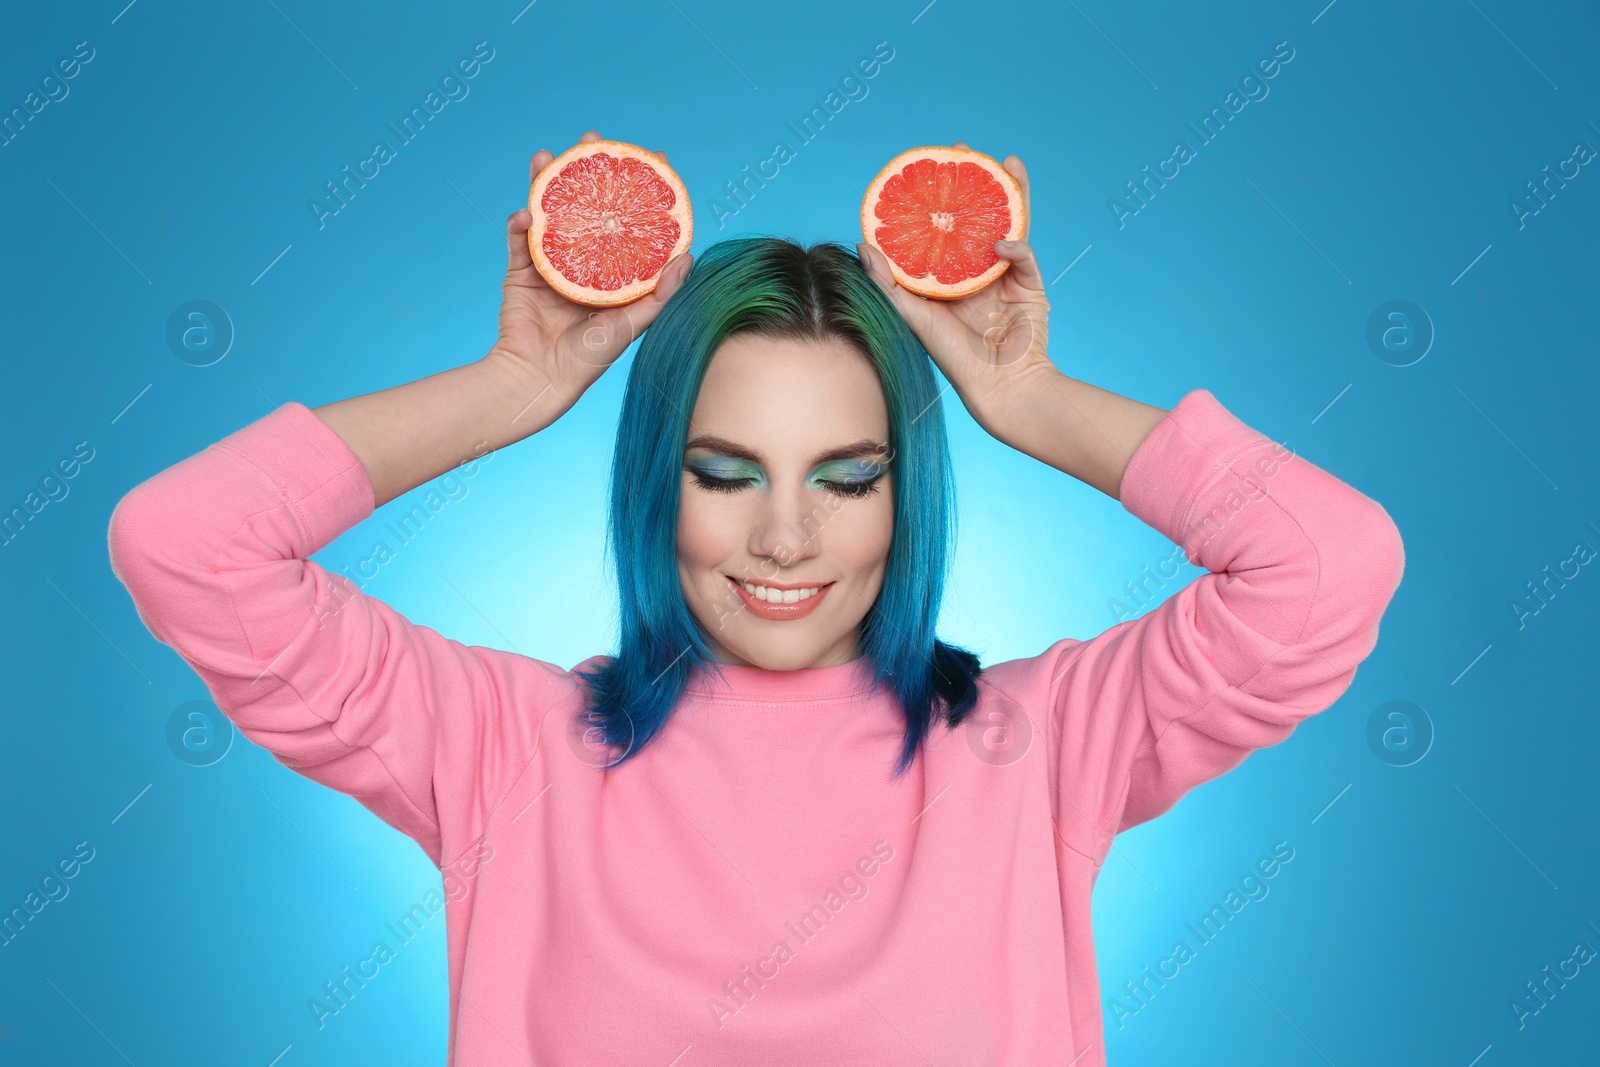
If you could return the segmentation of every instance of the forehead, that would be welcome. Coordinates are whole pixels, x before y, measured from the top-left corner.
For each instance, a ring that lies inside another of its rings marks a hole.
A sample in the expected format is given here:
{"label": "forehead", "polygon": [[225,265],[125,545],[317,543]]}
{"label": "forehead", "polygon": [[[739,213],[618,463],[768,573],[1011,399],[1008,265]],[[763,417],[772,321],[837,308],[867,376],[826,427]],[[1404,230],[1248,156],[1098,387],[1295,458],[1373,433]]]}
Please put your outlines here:
{"label": "forehead", "polygon": [[889,429],[887,405],[876,370],[858,350],[842,341],[812,342],[740,334],[727,339],[712,357],[691,417],[688,436],[711,434],[733,440],[766,456],[771,463],[801,462],[825,450],[865,438],[887,442]]}

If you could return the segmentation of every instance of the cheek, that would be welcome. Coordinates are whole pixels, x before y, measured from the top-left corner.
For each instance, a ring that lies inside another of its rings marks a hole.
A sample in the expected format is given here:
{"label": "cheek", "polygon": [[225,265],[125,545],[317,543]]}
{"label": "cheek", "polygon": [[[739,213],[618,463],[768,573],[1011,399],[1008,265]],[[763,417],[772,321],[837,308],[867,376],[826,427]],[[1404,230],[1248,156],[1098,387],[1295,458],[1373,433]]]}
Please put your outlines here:
{"label": "cheek", "polygon": [[677,552],[680,563],[692,568],[714,567],[728,559],[739,540],[737,516],[732,508],[716,506],[719,502],[708,499],[704,493],[684,493],[681,499],[677,527]]}
{"label": "cheek", "polygon": [[882,493],[868,500],[856,502],[842,510],[831,523],[833,535],[828,542],[829,549],[843,565],[860,572],[868,572],[886,565],[893,538],[894,509],[892,497]]}

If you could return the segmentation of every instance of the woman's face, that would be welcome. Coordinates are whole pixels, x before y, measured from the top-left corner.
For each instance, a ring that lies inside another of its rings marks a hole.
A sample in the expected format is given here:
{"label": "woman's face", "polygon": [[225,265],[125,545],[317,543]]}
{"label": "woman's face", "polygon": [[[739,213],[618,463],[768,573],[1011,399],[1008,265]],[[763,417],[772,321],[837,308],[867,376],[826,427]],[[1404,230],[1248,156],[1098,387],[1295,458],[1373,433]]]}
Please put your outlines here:
{"label": "woman's face", "polygon": [[712,357],[692,414],[686,442],[677,535],[677,561],[682,588],[690,610],[710,636],[715,653],[726,662],[778,670],[833,666],[858,658],[858,627],[881,590],[893,533],[893,493],[887,407],[876,371],[861,353],[842,341],[815,343],[745,334],[729,337]]}

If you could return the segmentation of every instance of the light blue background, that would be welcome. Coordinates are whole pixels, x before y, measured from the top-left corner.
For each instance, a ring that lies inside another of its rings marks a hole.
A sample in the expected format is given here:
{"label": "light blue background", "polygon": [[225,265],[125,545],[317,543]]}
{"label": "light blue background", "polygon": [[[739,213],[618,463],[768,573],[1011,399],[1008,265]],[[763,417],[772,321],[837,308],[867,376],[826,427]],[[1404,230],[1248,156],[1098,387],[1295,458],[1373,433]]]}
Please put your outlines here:
{"label": "light blue background", "polygon": [[[1589,965],[1520,1030],[1508,1002],[1582,940],[1600,950],[1594,673],[1600,579],[1588,565],[1520,629],[1511,602],[1582,543],[1600,549],[1593,411],[1600,169],[1589,164],[1520,228],[1510,202],[1581,141],[1600,149],[1600,18],[1593,4],[1477,2],[1187,5],[912,3],[492,2],[424,5],[114,1],[10,9],[0,32],[0,110],[9,111],[84,39],[96,55],[0,154],[6,388],[0,511],[14,508],[80,440],[96,450],[69,487],[1,551],[8,629],[1,911],[10,911],[81,840],[96,856],[0,956],[0,1061],[33,1064],[443,1063],[447,996],[443,915],[319,1032],[306,1003],[440,879],[419,849],[348,798],[295,776],[242,737],[211,767],[180,762],[165,737],[175,707],[207,695],[192,670],[146,632],[106,559],[109,511],[132,485],[292,399],[312,406],[415,379],[479,357],[494,340],[507,215],[526,201],[528,155],[568,147],[585,128],[666,151],[694,197],[697,251],[735,231],[856,242],[860,189],[900,149],[962,140],[998,158],[1015,151],[1032,172],[1033,242],[1051,286],[1053,359],[1067,373],[1164,408],[1205,387],[1239,417],[1380,501],[1403,530],[1408,564],[1375,651],[1337,705],[1115,844],[1094,894],[1099,974],[1107,997],[1159,958],[1279,840],[1297,850],[1270,887],[1122,1028],[1106,1013],[1111,1063],[1512,1064],[1585,1062],[1600,1039],[1600,965]],[[501,453],[366,588],[416,620],[464,641],[513,649],[567,666],[613,645],[613,591],[603,558],[603,502],[625,360],[546,433]],[[997,663],[1112,624],[1107,601],[1172,547],[1109,498],[990,439],[948,395],[961,512],[960,552],[941,632]],[[321,230],[308,204],[482,40],[495,58]],[[1295,58],[1122,229],[1108,205],[1283,40]],[[883,40],[895,57],[720,231],[714,199]],[[227,357],[202,368],[177,359],[164,336],[173,310],[190,299],[216,302],[237,331]],[[1437,334],[1425,359],[1397,368],[1367,346],[1368,316],[1393,298],[1420,304]],[[1437,734],[1420,763],[1390,767],[1367,744],[1368,718],[1390,699],[1420,705]],[[318,557],[333,568],[357,561],[399,501]]]}

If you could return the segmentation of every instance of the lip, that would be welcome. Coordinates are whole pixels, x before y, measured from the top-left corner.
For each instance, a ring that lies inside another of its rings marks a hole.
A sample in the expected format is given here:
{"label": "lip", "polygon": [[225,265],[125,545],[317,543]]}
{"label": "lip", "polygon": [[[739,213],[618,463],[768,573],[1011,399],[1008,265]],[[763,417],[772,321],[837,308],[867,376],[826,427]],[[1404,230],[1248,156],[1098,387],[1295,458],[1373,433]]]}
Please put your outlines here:
{"label": "lip", "polygon": [[780,590],[797,589],[817,587],[819,592],[808,598],[791,604],[775,604],[755,598],[745,590],[739,581],[730,576],[726,576],[737,594],[750,612],[759,618],[774,621],[788,621],[803,618],[817,608],[834,583],[792,583],[784,584],[768,582],[753,583]]}

